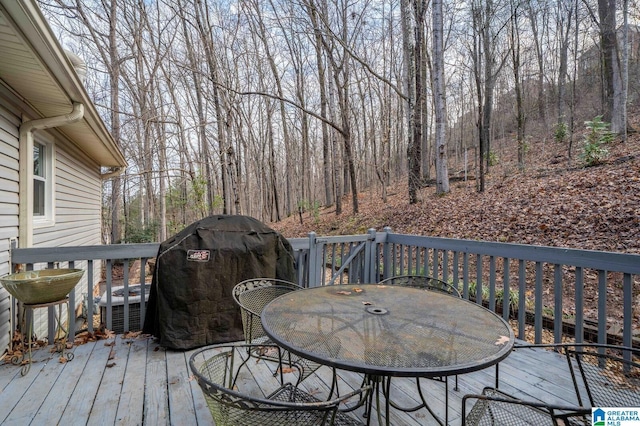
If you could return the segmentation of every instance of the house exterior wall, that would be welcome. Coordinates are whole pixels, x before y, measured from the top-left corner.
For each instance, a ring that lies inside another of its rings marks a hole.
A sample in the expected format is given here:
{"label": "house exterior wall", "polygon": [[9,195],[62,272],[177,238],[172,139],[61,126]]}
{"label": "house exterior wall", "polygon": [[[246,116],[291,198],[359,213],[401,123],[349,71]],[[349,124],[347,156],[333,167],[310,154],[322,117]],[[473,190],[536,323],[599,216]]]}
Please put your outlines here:
{"label": "house exterior wall", "polygon": [[[41,138],[52,144],[54,164],[53,181],[53,219],[50,223],[34,226],[33,235],[33,247],[45,247],[95,245],[101,244],[101,190],[100,167],[88,158],[72,144],[54,131],[35,131],[36,141]],[[11,111],[11,104],[0,98],[0,276],[10,273],[10,251],[11,241],[18,238],[18,220],[19,197],[18,193],[19,115]],[[0,355],[10,343],[12,308],[12,301],[3,287],[0,291]],[[47,309],[36,309],[34,313],[34,331],[39,338],[47,335]],[[87,273],[76,287],[76,305],[83,301],[82,293],[87,293]],[[100,264],[96,262],[94,276],[100,277]],[[84,262],[73,267],[85,269],[88,265]]]}
{"label": "house exterior wall", "polygon": [[[100,170],[99,166],[93,164],[72,145],[61,138],[56,138],[54,142],[55,172],[55,195],[54,222],[53,226],[35,227],[33,235],[33,247],[79,246],[86,245],[101,245],[101,182],[99,174]],[[34,323],[37,336],[46,336],[47,316],[47,309],[39,309],[35,314]],[[82,294],[87,292],[86,277],[86,272],[75,291],[76,306],[84,300]],[[74,264],[75,268],[87,269],[86,262]],[[99,261],[94,272],[94,277],[100,277]]]}
{"label": "house exterior wall", "polygon": [[[10,273],[10,251],[11,241],[18,238],[18,131],[20,120],[18,116],[10,111],[7,104],[0,98],[0,276]],[[8,292],[0,286],[0,354],[10,342],[11,325],[11,307],[12,303]]]}

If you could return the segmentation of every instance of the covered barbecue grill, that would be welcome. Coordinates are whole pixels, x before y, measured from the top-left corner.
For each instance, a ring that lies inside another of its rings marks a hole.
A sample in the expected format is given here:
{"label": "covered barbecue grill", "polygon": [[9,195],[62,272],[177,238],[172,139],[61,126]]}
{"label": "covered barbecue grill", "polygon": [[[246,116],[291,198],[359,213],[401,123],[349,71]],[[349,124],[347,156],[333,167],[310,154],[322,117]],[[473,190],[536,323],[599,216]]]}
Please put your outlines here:
{"label": "covered barbecue grill", "polygon": [[247,216],[218,215],[205,218],[192,224],[160,245],[145,317],[143,332],[156,336],[162,346],[175,349],[189,349],[210,344],[244,340],[240,311],[232,296],[232,289],[237,283],[246,279],[261,277],[272,277],[287,280],[294,280],[295,266],[292,248],[286,239],[277,232],[255,219]]}

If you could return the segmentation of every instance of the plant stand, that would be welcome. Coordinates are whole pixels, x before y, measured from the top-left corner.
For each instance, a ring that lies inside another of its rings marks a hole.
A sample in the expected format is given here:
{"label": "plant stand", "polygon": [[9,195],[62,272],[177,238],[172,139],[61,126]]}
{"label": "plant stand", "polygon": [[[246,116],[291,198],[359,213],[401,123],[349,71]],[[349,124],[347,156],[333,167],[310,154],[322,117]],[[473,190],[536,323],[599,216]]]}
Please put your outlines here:
{"label": "plant stand", "polygon": [[[63,327],[62,309],[65,304],[67,308],[67,321],[70,321],[69,299],[68,297],[61,300],[47,303],[35,304],[23,304],[25,311],[31,310],[30,315],[26,315],[26,319],[28,323],[27,328],[28,339],[27,362],[22,366],[21,375],[24,376],[29,372],[32,361],[33,329],[34,318],[33,311],[38,308],[58,307],[54,311],[55,331],[53,340],[56,352],[61,353],[61,357],[65,357],[67,361],[71,361],[75,357],[72,352],[65,353],[68,330]],[[20,356],[14,355],[10,361],[15,365],[23,364],[25,357],[24,353]],[[63,331],[65,336],[57,338]]]}

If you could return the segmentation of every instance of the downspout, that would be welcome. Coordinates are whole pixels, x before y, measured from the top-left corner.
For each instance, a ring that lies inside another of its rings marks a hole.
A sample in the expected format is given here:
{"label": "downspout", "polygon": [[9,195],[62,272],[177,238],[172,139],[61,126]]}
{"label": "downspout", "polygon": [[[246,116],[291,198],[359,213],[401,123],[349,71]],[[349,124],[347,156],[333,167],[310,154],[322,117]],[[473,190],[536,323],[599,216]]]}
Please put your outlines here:
{"label": "downspout", "polygon": [[34,138],[33,133],[38,130],[42,130],[61,126],[74,123],[80,120],[84,117],[84,105],[81,103],[74,102],[72,111],[66,115],[37,119],[23,122],[19,130],[19,245],[21,248],[32,247],[33,243],[33,161]]}

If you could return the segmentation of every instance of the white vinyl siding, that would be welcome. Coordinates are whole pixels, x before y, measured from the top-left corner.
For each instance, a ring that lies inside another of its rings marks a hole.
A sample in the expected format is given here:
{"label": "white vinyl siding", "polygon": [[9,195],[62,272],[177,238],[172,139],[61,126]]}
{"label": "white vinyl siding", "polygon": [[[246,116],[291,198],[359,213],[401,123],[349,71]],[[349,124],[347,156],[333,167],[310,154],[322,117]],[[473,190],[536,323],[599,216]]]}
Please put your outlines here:
{"label": "white vinyl siding", "polygon": [[[55,184],[54,219],[54,225],[34,229],[33,240],[33,247],[101,245],[101,189],[100,168],[85,157],[66,141],[56,138],[54,145],[55,167],[54,180]],[[35,329],[38,335],[46,335],[46,323],[47,313],[45,309],[39,309],[35,318]],[[76,305],[82,302],[84,294],[87,290],[87,272],[76,288]],[[100,262],[95,262],[94,277],[100,278]],[[87,270],[87,262],[79,262],[74,267]],[[63,268],[68,265],[58,265]]]}
{"label": "white vinyl siding", "polygon": [[[19,154],[18,148],[19,144],[19,117],[7,110],[5,102],[0,98],[0,277],[10,273],[10,242],[18,237],[19,198],[18,194],[19,164],[18,158]],[[7,291],[0,286],[0,355],[7,348],[10,342],[11,322],[11,300]]]}

